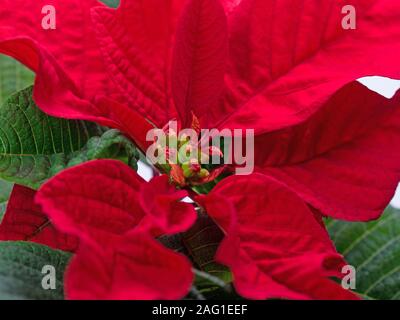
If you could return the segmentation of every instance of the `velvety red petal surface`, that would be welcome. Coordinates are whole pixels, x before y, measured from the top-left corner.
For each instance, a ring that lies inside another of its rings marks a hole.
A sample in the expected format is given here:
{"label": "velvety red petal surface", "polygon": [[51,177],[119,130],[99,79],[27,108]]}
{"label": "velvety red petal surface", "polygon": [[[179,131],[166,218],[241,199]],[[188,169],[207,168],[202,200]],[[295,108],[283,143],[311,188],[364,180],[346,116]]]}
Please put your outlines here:
{"label": "velvety red petal surface", "polygon": [[[340,1],[334,4],[299,1],[294,5],[285,2],[275,3],[268,1],[248,0],[233,4],[223,3],[233,11],[230,17],[230,66],[226,82],[230,91],[225,100],[233,109],[215,108],[208,103],[207,112],[202,112],[206,126],[214,120],[226,120],[220,127],[255,128],[258,132],[275,131],[257,137],[256,154],[259,171],[272,175],[283,181],[324,214],[347,220],[370,220],[379,217],[393,195],[399,178],[398,157],[392,146],[398,144],[397,119],[392,119],[390,124],[385,123],[389,115],[393,113],[399,99],[391,100],[380,97],[354,81],[359,77],[373,74],[400,77],[400,69],[395,53],[399,50],[396,40],[400,31],[393,12],[400,12],[400,6],[390,0],[354,2],[357,12],[357,30],[343,30],[341,23],[343,16],[341,9],[346,3]],[[182,89],[179,83],[198,84],[198,96],[204,98],[216,91],[204,89],[211,83],[218,89],[218,76],[208,80],[195,68],[190,68],[198,55],[213,59],[206,63],[204,58],[199,60],[208,66],[223,58],[215,54],[213,45],[224,41],[207,41],[208,46],[201,46],[203,33],[194,32],[191,23],[195,20],[206,31],[210,21],[224,21],[222,17],[211,20],[213,10],[202,20],[201,10],[216,2],[193,1],[185,11],[179,27],[175,55],[176,65],[174,70],[175,100],[179,111],[179,105],[187,105],[186,110],[191,110],[193,105],[178,102],[190,98],[191,91]],[[186,72],[199,81],[178,81]],[[387,29],[381,28],[380,20],[388,21]],[[190,45],[196,48],[196,56],[190,55]],[[372,137],[371,130],[380,136],[379,141]]]}
{"label": "velvety red petal surface", "polygon": [[248,298],[258,299],[275,298],[308,299],[354,299],[358,298],[351,292],[346,290],[328,277],[340,275],[341,268],[345,263],[342,258],[335,250],[331,243],[327,233],[301,199],[283,185],[275,180],[259,174],[255,174],[246,177],[235,176],[225,179],[214,188],[209,195],[199,197],[198,201],[205,206],[206,211],[223,229],[227,234],[220,247],[216,256],[217,260],[231,268],[234,276],[234,283],[238,293]]}
{"label": "velvety red petal surface", "polygon": [[359,83],[354,83],[347,86],[334,96],[330,102],[306,121],[298,125],[256,138],[256,164],[258,171],[276,178],[285,183],[309,203],[326,215],[352,221],[369,220],[378,218],[392,198],[400,178],[400,151],[396,146],[400,144],[400,94],[396,95],[393,99],[389,100],[369,90]]}
{"label": "velvety red petal surface", "polygon": [[144,180],[132,169],[117,160],[95,160],[66,170],[51,179],[41,187],[37,195],[36,200],[56,226],[66,233],[75,235],[87,242],[97,243],[97,237],[121,235],[136,227],[143,218],[144,213],[138,202],[140,188]]}
{"label": "velvety red petal surface", "polygon": [[167,175],[163,175],[152,179],[150,182],[142,185],[139,201],[143,209],[147,214],[151,224],[157,226],[162,234],[173,234],[185,231],[190,228],[195,221],[197,217],[192,204],[185,203],[179,201],[189,195],[186,190],[178,190],[171,184]]}
{"label": "velvety red petal surface", "polygon": [[[35,100],[41,109],[45,112],[56,117],[73,118],[77,118],[89,120],[94,120],[100,117],[100,111],[87,100],[82,93],[60,65],[50,53],[42,46],[32,39],[25,37],[15,37],[9,32],[9,29],[0,28],[0,52],[10,55],[32,69],[37,75],[35,82],[34,93]],[[106,118],[102,119],[105,124],[110,122]]]}
{"label": "velvety red petal surface", "polygon": [[152,141],[147,141],[146,138],[147,133],[155,127],[147,119],[137,112],[126,105],[107,98],[107,97],[102,96],[97,98],[95,104],[102,112],[109,119],[104,122],[102,118],[93,120],[104,125],[118,129],[134,141],[139,148],[144,152],[146,152],[147,148],[151,145]]}
{"label": "velvety red petal surface", "polygon": [[[50,2],[43,0],[28,1],[22,0],[3,0],[1,4],[2,9],[0,13],[0,42],[5,38],[28,37],[40,45],[45,50],[56,58],[58,62],[68,75],[87,97],[92,97],[98,92],[102,92],[107,95],[113,94],[113,89],[106,74],[94,34],[94,30],[90,24],[90,11],[91,7],[103,6],[100,2],[93,0],[80,1],[76,0],[55,0]],[[42,19],[47,15],[42,13],[42,8],[47,5],[52,5],[56,10],[56,30],[46,30],[42,28]],[[32,54],[28,60],[29,50],[18,50],[17,58],[22,60],[34,70],[37,62]],[[0,44],[0,51],[3,51],[2,47]]]}
{"label": "velvety red petal surface", "polygon": [[396,1],[388,0],[370,1],[353,1],[357,16],[357,30],[343,30],[342,25],[342,8],[347,5],[346,1],[321,2],[317,1],[283,1],[243,0],[229,16],[230,39],[230,66],[226,80],[227,90],[225,108],[227,117],[221,122],[220,127],[245,128],[255,128],[257,133],[263,133],[256,138],[256,163],[260,172],[273,176],[286,184],[313,206],[326,215],[353,221],[377,219],[394,194],[400,175],[399,154],[394,146],[399,144],[399,95],[391,100],[383,98],[354,81],[359,77],[377,75],[400,78],[400,67],[396,52],[400,50],[398,17],[400,13],[400,4]]}
{"label": "velvety red petal surface", "polygon": [[400,28],[398,17],[400,13],[400,2],[391,0],[360,0],[352,2],[357,14],[357,23],[356,30],[343,30],[342,25],[342,8],[349,3],[344,0],[334,1],[303,0],[299,1],[243,0],[235,9],[229,18],[230,40],[230,68],[226,78],[227,92],[225,102],[226,118],[220,121],[220,127],[241,128],[254,128],[257,133],[267,132],[296,124],[306,119],[328,101],[334,93],[347,84],[363,76],[376,75],[400,78],[400,64],[398,59]]}
{"label": "velvety red petal surface", "polygon": [[147,235],[140,232],[133,232],[128,235],[110,244],[107,250],[98,251],[84,245],[80,246],[78,253],[73,259],[66,274],[66,294],[69,299],[110,299],[115,300],[138,299],[181,299],[188,293],[193,280],[193,275],[190,262],[184,256],[167,249]]}
{"label": "velvety red petal surface", "polygon": [[31,241],[46,245],[53,248],[68,251],[75,251],[78,245],[78,241],[75,237],[64,234],[57,230],[52,224],[47,216],[43,212],[39,206],[35,204],[34,199],[36,193],[34,190],[18,185],[14,185],[7,207],[6,213],[0,225],[0,240],[5,241]]}
{"label": "velvety red petal surface", "polygon": [[180,203],[180,199],[188,194],[184,191],[178,191],[170,185],[167,176],[159,176],[147,183],[131,168],[117,160],[95,160],[66,170],[57,175],[42,186],[38,192],[36,200],[55,225],[68,234],[76,235],[80,241],[80,247],[67,272],[66,285],[68,299],[168,299],[181,298],[187,294],[193,279],[190,264],[186,258],[165,248],[153,238],[154,230],[162,234],[178,232],[190,227],[196,216],[193,205]]}
{"label": "velvety red petal surface", "polygon": [[[95,35],[94,29],[90,22],[90,9],[94,6],[104,8],[99,2],[92,0],[83,2],[79,1],[53,1],[52,5],[56,8],[56,18],[57,24],[55,30],[44,30],[41,25],[41,20],[44,16],[41,12],[42,6],[49,4],[44,1],[12,1],[6,0],[0,15],[0,52],[12,56],[36,72],[36,77],[34,91],[34,100],[42,110],[50,115],[57,117],[94,121],[106,126],[120,129],[136,141],[140,147],[145,148],[145,133],[153,127],[145,118],[126,106],[119,105],[116,101],[125,101],[117,88],[106,72],[107,67],[103,62]],[[131,126],[134,120],[136,126]]]}
{"label": "velvety red petal surface", "polygon": [[118,9],[100,8],[92,10],[92,18],[93,26],[97,30],[96,35],[107,69],[109,77],[117,84],[118,88],[126,102],[134,109],[140,112],[158,126],[161,127],[169,120],[177,116],[170,97],[170,79],[171,51],[177,20],[185,0],[122,0]]}
{"label": "velvety red petal surface", "polygon": [[226,17],[221,3],[217,0],[191,0],[188,1],[178,25],[172,68],[172,91],[176,107],[184,128],[189,127],[192,119],[192,112],[199,118],[203,128],[208,126],[208,119],[212,113],[217,112],[224,85],[223,81],[226,68],[228,53],[228,37]]}

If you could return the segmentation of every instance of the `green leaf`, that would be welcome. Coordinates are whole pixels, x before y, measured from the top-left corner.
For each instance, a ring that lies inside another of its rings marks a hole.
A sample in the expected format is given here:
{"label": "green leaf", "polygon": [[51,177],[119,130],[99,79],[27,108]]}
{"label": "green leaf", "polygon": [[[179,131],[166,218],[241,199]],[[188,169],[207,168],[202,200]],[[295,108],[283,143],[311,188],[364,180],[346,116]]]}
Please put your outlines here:
{"label": "green leaf", "polygon": [[60,161],[82,148],[91,137],[102,133],[100,127],[92,123],[76,120],[68,120],[49,117],[36,106],[32,99],[32,86],[11,96],[0,109],[0,178],[27,186],[36,189],[47,179],[51,176],[53,166],[58,165]]}
{"label": "green leaf", "polygon": [[388,208],[385,213],[379,220],[367,223],[353,223],[334,220],[336,221],[329,220],[327,226],[330,234],[339,252],[343,254],[349,264],[355,267],[356,271],[356,291],[363,297],[367,299],[400,299],[400,211],[393,208]]}
{"label": "green leaf", "polygon": [[218,263],[214,259],[215,255],[224,235],[220,228],[204,213],[200,211],[196,223],[186,232],[182,234],[182,242],[189,255],[196,267],[202,271],[209,273],[211,276],[220,278],[223,282],[231,282],[232,278],[231,274],[228,268]]}
{"label": "green leaf", "polygon": [[[0,299],[63,299],[63,274],[71,255],[58,250],[54,250],[42,245],[28,242],[0,242]],[[42,279],[47,273],[42,273],[43,267],[47,265],[54,266],[56,273],[56,288],[47,290],[43,289],[42,284]]]}
{"label": "green leaf", "polygon": [[12,183],[7,182],[2,180],[0,180],[0,224],[5,212],[9,196],[11,192],[12,188]]}
{"label": "green leaf", "polygon": [[232,286],[232,275],[230,271],[227,267],[220,264],[215,261],[215,255],[224,235],[220,228],[210,219],[208,215],[199,210],[197,222],[187,231],[181,235],[181,240],[185,250],[184,251],[192,261],[196,269],[193,270],[196,276],[194,284],[188,298],[201,299],[237,299],[238,297]]}
{"label": "green leaf", "polygon": [[196,299],[196,294],[199,298],[208,300],[215,299],[228,299],[232,300],[235,299],[239,299],[240,297],[235,291],[230,280],[229,282],[223,280],[219,277],[216,277],[211,274],[197,269],[193,269],[195,276],[195,280],[194,285],[192,288],[191,293]]}
{"label": "green leaf", "polygon": [[[14,93],[33,84],[35,75],[33,72],[17,61],[11,57],[0,54],[0,105],[2,105],[9,96]],[[4,213],[7,205],[7,201],[12,188],[12,184],[11,183],[0,180],[0,223]]]}
{"label": "green leaf", "polygon": [[33,84],[34,80],[34,73],[24,66],[15,60],[10,57],[0,54],[0,105],[2,105],[7,98],[12,94],[28,86]]}
{"label": "green leaf", "polygon": [[80,150],[64,156],[54,155],[54,159],[53,164],[49,171],[51,176],[67,168],[95,159],[116,159],[121,161],[132,167],[133,169],[137,170],[137,162],[139,158],[139,153],[134,144],[119,131],[115,129],[110,129],[101,136],[100,137],[96,136],[89,139],[86,145]]}
{"label": "green leaf", "polygon": [[120,0],[99,0],[108,6],[113,8],[117,8],[120,2]]}

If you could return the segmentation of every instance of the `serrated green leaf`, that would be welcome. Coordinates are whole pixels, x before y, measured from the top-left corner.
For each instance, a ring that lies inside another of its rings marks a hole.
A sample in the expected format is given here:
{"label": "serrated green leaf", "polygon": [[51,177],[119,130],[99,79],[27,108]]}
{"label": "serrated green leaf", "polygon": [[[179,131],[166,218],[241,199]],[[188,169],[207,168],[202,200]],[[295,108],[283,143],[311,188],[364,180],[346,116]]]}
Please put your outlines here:
{"label": "serrated green leaf", "polygon": [[[33,72],[17,61],[11,57],[0,54],[0,105],[2,105],[9,96],[14,93],[33,84],[35,75]],[[12,183],[7,182],[0,180],[0,223],[3,216],[7,205],[7,201],[12,188]]]}
{"label": "serrated green leaf", "polygon": [[77,120],[68,120],[49,117],[36,106],[32,99],[32,86],[14,94],[6,101],[0,109],[0,178],[27,186],[36,189],[47,179],[51,177],[52,167],[57,163],[82,148],[91,137],[100,135],[102,131],[96,124]]}
{"label": "serrated green leaf", "polygon": [[210,219],[208,215],[200,211],[196,223],[186,232],[181,235],[181,240],[187,254],[193,262],[194,266],[200,270],[193,269],[196,276],[194,285],[189,296],[196,299],[200,297],[207,299],[237,299],[238,295],[234,291],[232,284],[232,275],[230,271],[227,267],[220,264],[215,261],[215,255],[224,235],[220,228]]}
{"label": "serrated green leaf", "polygon": [[55,154],[53,164],[49,171],[50,175],[54,175],[65,169],[91,160],[100,159],[116,159],[121,161],[132,167],[133,169],[137,170],[137,162],[139,157],[139,153],[134,144],[119,131],[115,129],[110,129],[101,136],[97,136],[90,138],[85,146],[80,150],[64,156],[63,158]]}
{"label": "serrated green leaf", "polygon": [[2,105],[7,98],[12,94],[16,92],[33,84],[34,80],[34,73],[24,66],[15,60],[10,57],[0,54],[0,105]]}
{"label": "serrated green leaf", "polygon": [[214,258],[217,250],[224,236],[223,232],[221,230],[209,217],[209,216],[203,213],[199,213],[196,223],[186,232],[182,234],[182,242],[190,257],[198,268],[202,271],[209,273],[212,276],[217,277],[226,282],[230,282],[232,279],[228,268],[216,262]]}
{"label": "serrated green leaf", "polygon": [[[66,267],[71,255],[58,250],[54,250],[42,245],[28,242],[21,242],[7,241],[5,242],[0,242],[0,299],[63,299],[63,275]],[[43,277],[47,274],[42,274],[43,266],[50,265],[54,267],[56,271],[56,288],[48,290],[43,289],[42,284]]]}
{"label": "serrated green leaf", "polygon": [[388,208],[385,213],[379,220],[367,223],[352,223],[335,220],[335,221],[330,220],[327,224],[328,230],[336,246],[338,251],[344,255],[347,262],[356,268],[356,291],[363,297],[367,299],[400,299],[400,211],[393,208]]}

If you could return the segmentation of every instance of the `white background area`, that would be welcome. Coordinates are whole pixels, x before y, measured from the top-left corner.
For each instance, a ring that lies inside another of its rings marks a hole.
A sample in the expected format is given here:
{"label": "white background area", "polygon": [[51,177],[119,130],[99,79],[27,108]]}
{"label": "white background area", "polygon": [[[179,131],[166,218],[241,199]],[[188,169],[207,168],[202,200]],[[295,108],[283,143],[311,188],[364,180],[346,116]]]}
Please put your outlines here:
{"label": "white background area", "polygon": [[[378,77],[369,77],[358,80],[372,90],[388,98],[392,98],[393,96],[400,87],[400,80],[394,80],[386,78]],[[138,173],[146,180],[150,180],[153,174],[152,169],[145,164],[140,162],[139,167]],[[393,199],[391,203],[393,206],[400,209],[400,185],[398,186],[396,194]],[[400,146],[393,146],[393,148],[399,148]]]}

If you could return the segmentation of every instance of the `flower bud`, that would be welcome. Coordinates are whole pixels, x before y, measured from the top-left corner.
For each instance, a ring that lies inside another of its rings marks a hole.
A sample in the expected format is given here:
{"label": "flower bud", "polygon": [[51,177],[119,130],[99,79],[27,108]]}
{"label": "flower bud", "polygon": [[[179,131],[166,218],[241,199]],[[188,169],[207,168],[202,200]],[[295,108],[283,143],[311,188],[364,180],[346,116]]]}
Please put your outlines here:
{"label": "flower bud", "polygon": [[173,164],[171,166],[170,175],[172,179],[177,185],[182,187],[185,186],[185,179],[182,168],[180,166]]}
{"label": "flower bud", "polygon": [[184,177],[186,178],[190,178],[193,174],[192,170],[190,168],[190,163],[189,161],[184,163],[183,163],[181,167],[183,172]]}
{"label": "flower bud", "polygon": [[202,168],[198,174],[199,178],[205,178],[209,176],[210,174],[208,170],[203,168],[203,170]]}

